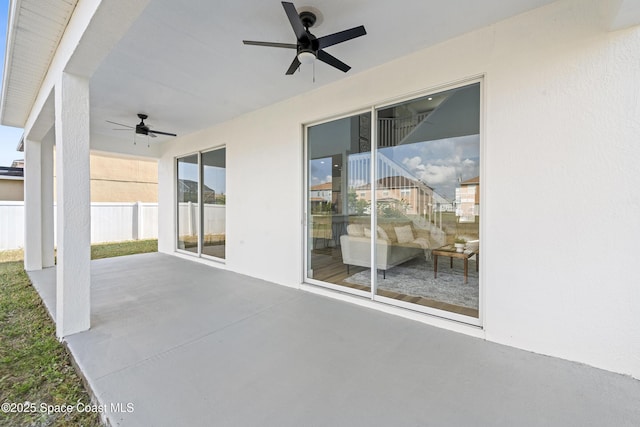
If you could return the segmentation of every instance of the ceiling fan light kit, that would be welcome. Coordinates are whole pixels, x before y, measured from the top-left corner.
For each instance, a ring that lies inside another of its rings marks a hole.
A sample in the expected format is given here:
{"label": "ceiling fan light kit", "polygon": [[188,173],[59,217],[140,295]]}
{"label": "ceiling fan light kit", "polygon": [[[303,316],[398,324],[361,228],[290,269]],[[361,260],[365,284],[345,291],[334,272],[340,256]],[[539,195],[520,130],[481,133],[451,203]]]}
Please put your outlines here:
{"label": "ceiling fan light kit", "polygon": [[310,50],[301,50],[297,55],[297,57],[300,63],[305,65],[312,64],[316,58],[316,55]]}
{"label": "ceiling fan light kit", "polygon": [[294,32],[297,40],[296,44],[243,40],[243,44],[257,46],[296,49],[296,56],[286,72],[287,75],[291,75],[297,71],[301,64],[311,64],[317,59],[344,72],[349,71],[351,67],[331,55],[322,49],[362,36],[367,34],[364,26],[360,26],[318,38],[308,30],[318,22],[318,15],[313,8],[308,8],[300,12],[297,11],[293,3],[287,2],[282,2],[283,7]]}

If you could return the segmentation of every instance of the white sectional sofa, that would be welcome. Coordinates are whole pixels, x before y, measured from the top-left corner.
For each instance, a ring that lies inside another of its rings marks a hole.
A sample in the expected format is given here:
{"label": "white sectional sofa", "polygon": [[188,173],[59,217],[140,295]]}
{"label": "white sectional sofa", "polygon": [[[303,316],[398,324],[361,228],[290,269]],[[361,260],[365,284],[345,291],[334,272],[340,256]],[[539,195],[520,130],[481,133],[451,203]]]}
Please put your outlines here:
{"label": "white sectional sofa", "polygon": [[[384,228],[379,226],[376,235],[376,268],[382,270],[386,278],[386,270],[419,256],[429,257],[430,240],[422,236],[416,238],[413,230],[410,235],[400,235],[400,231],[408,232],[410,225],[406,224],[385,224]],[[340,240],[343,262],[347,267],[351,265],[366,267],[371,267],[371,240],[370,233],[361,236],[361,227],[366,230],[366,227],[356,224],[352,224],[347,227],[348,234],[340,236]]]}

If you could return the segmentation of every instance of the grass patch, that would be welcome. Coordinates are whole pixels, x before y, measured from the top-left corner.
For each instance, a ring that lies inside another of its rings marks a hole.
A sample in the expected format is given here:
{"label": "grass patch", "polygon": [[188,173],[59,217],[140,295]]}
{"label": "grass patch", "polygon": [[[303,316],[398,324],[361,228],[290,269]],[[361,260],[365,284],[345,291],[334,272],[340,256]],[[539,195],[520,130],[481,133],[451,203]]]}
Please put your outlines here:
{"label": "grass patch", "polygon": [[157,252],[158,248],[158,244],[156,239],[151,240],[141,240],[112,243],[96,244],[91,246],[91,259],[97,259],[106,258],[129,255],[143,253]]}
{"label": "grass patch", "polygon": [[23,261],[24,257],[24,254],[23,249],[18,249],[14,250],[0,251],[0,262],[21,261]]}
{"label": "grass patch", "polygon": [[[75,405],[78,401],[90,405],[90,398],[72,365],[68,354],[55,335],[55,326],[23,268],[22,251],[2,251],[0,255],[0,403],[15,403],[21,406],[28,402],[29,408],[36,408],[35,412],[8,413],[0,410],[0,426],[102,426],[99,414],[74,411],[67,413],[57,412],[49,413],[40,411],[42,405]],[[157,251],[157,240],[147,240],[118,243],[92,245],[92,259],[103,258]]]}
{"label": "grass patch", "polygon": [[0,410],[0,425],[17,426],[80,426],[102,426],[98,414],[76,412],[66,413],[40,413],[41,405],[74,405],[79,401],[90,405],[90,399],[72,365],[65,349],[55,336],[55,327],[39,297],[24,271],[22,261],[0,263],[0,356],[0,402],[19,403],[29,402],[37,408],[36,413],[8,413]]}

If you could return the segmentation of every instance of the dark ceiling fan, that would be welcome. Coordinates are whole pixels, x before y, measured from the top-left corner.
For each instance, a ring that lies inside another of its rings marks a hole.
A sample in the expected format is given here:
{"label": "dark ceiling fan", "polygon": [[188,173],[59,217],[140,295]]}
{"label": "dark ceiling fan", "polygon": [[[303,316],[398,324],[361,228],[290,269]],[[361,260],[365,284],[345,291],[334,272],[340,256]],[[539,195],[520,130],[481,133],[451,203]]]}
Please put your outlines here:
{"label": "dark ceiling fan", "polygon": [[286,74],[291,75],[299,68],[302,62],[310,62],[317,58],[317,59],[346,73],[351,67],[324,51],[323,49],[367,34],[364,26],[360,26],[318,38],[308,30],[316,23],[317,15],[310,11],[298,12],[292,2],[281,2],[297,39],[297,43],[293,44],[253,41],[243,40],[244,45],[251,45],[292,49],[296,49],[297,53]]}
{"label": "dark ceiling fan", "polygon": [[136,126],[132,126],[111,121],[107,120],[107,122],[116,125],[125,127],[127,129],[113,129],[116,130],[124,130],[128,131],[135,128],[135,134],[146,135],[154,138],[158,135],[174,136],[178,136],[174,133],[165,132],[152,129],[143,122],[149,117],[145,114],[140,113],[136,115],[142,120]]}

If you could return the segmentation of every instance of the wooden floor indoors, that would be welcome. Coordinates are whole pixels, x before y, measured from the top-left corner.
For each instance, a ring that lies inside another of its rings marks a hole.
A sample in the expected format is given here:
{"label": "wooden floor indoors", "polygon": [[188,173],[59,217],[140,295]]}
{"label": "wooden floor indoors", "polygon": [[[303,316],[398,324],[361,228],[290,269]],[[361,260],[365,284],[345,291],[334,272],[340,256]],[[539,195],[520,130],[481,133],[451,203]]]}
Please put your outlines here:
{"label": "wooden floor indoors", "polygon": [[[364,291],[370,291],[370,287],[346,282],[345,279],[361,271],[367,270],[367,268],[355,266],[350,266],[347,272],[347,266],[343,263],[340,248],[338,247],[326,247],[312,250],[313,279],[317,280]],[[378,290],[378,295],[402,301],[477,318],[479,314],[477,309],[454,305],[418,296],[413,296],[385,290]],[[379,280],[384,280],[381,271],[379,274]]]}

